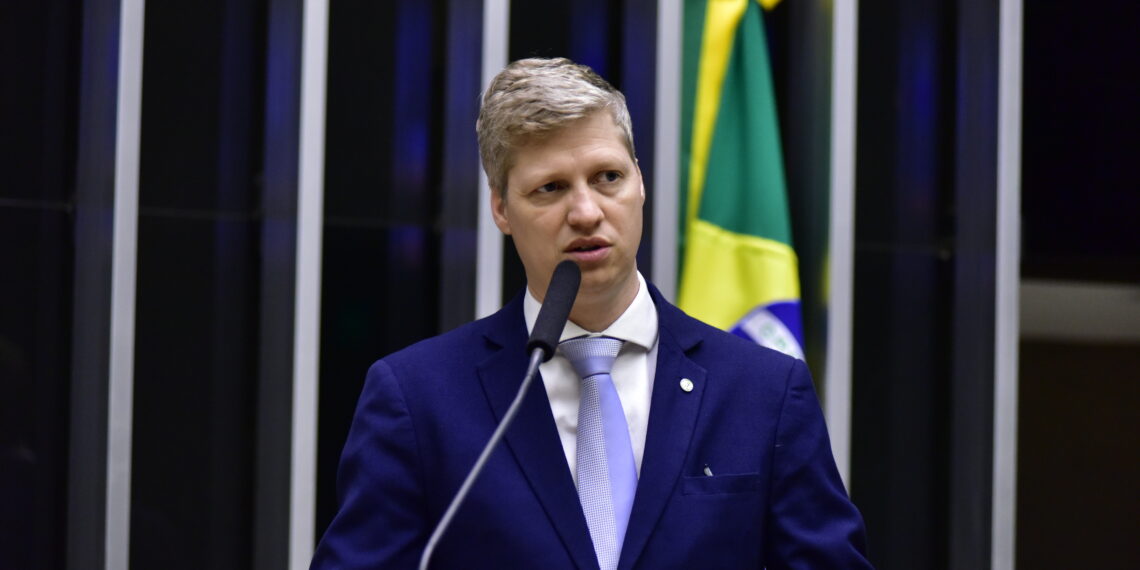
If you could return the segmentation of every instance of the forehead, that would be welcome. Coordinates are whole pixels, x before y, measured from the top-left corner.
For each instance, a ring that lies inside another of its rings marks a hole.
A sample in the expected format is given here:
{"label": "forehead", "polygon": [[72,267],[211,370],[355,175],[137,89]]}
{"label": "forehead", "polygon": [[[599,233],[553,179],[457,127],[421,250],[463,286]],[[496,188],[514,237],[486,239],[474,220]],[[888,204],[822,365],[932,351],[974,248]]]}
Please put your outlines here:
{"label": "forehead", "polygon": [[600,161],[621,162],[632,161],[622,130],[616,125],[609,112],[599,111],[545,133],[532,135],[520,138],[514,144],[508,173],[556,168],[581,164],[588,161]]}

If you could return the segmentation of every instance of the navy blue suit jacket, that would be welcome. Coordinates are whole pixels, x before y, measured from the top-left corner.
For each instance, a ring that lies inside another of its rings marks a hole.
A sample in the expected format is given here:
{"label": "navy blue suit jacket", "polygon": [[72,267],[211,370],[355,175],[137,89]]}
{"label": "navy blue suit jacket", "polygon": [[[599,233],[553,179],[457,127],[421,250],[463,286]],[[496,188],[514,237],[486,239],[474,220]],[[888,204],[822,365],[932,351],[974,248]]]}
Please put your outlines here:
{"label": "navy blue suit jacket", "polygon": [[[846,494],[834,464],[822,414],[804,363],[702,324],[671,305],[650,287],[659,315],[659,348],[642,466],[619,568],[866,568],[863,522]],[[498,313],[390,355],[371,366],[342,457],[338,478],[340,509],[317,548],[313,568],[414,568],[428,537],[514,397],[525,371],[527,337],[520,294]],[[518,415],[434,553],[434,568],[598,568],[595,555],[545,391],[536,385],[530,388]],[[690,393],[679,388],[681,378],[689,378],[695,387]]]}

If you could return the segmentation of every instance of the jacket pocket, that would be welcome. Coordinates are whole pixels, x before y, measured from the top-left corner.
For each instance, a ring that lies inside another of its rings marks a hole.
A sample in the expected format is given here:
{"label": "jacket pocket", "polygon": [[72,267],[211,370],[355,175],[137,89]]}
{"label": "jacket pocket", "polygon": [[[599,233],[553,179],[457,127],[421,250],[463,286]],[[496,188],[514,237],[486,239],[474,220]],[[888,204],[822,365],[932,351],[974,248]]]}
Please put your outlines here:
{"label": "jacket pocket", "polygon": [[746,474],[737,474],[706,476],[683,476],[682,481],[682,495],[718,494],[753,493],[760,491],[763,478],[760,473],[750,473]]}

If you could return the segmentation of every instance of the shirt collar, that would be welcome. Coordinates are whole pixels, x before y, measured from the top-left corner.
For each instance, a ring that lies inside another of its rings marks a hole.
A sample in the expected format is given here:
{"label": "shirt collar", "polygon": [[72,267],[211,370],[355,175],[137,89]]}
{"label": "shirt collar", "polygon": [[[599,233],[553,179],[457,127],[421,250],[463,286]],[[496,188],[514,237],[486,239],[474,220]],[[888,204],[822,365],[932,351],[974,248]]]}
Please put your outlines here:
{"label": "shirt collar", "polygon": [[[618,319],[603,331],[596,333],[588,331],[569,320],[565,326],[559,341],[584,336],[607,336],[634,343],[649,351],[656,344],[658,336],[658,316],[646,283],[638,270],[637,275],[639,288],[635,298]],[[526,287],[523,310],[528,332],[532,331],[541,305]]]}

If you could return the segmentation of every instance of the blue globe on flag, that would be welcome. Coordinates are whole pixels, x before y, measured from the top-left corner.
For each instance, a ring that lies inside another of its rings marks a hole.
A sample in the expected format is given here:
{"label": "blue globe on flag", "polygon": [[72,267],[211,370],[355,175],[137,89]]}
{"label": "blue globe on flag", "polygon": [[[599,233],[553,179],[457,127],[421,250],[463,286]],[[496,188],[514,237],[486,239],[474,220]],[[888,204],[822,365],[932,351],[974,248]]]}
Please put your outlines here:
{"label": "blue globe on flag", "polygon": [[805,359],[802,341],[802,330],[799,301],[785,301],[772,303],[757,307],[744,316],[730,329],[731,333],[801,360]]}

